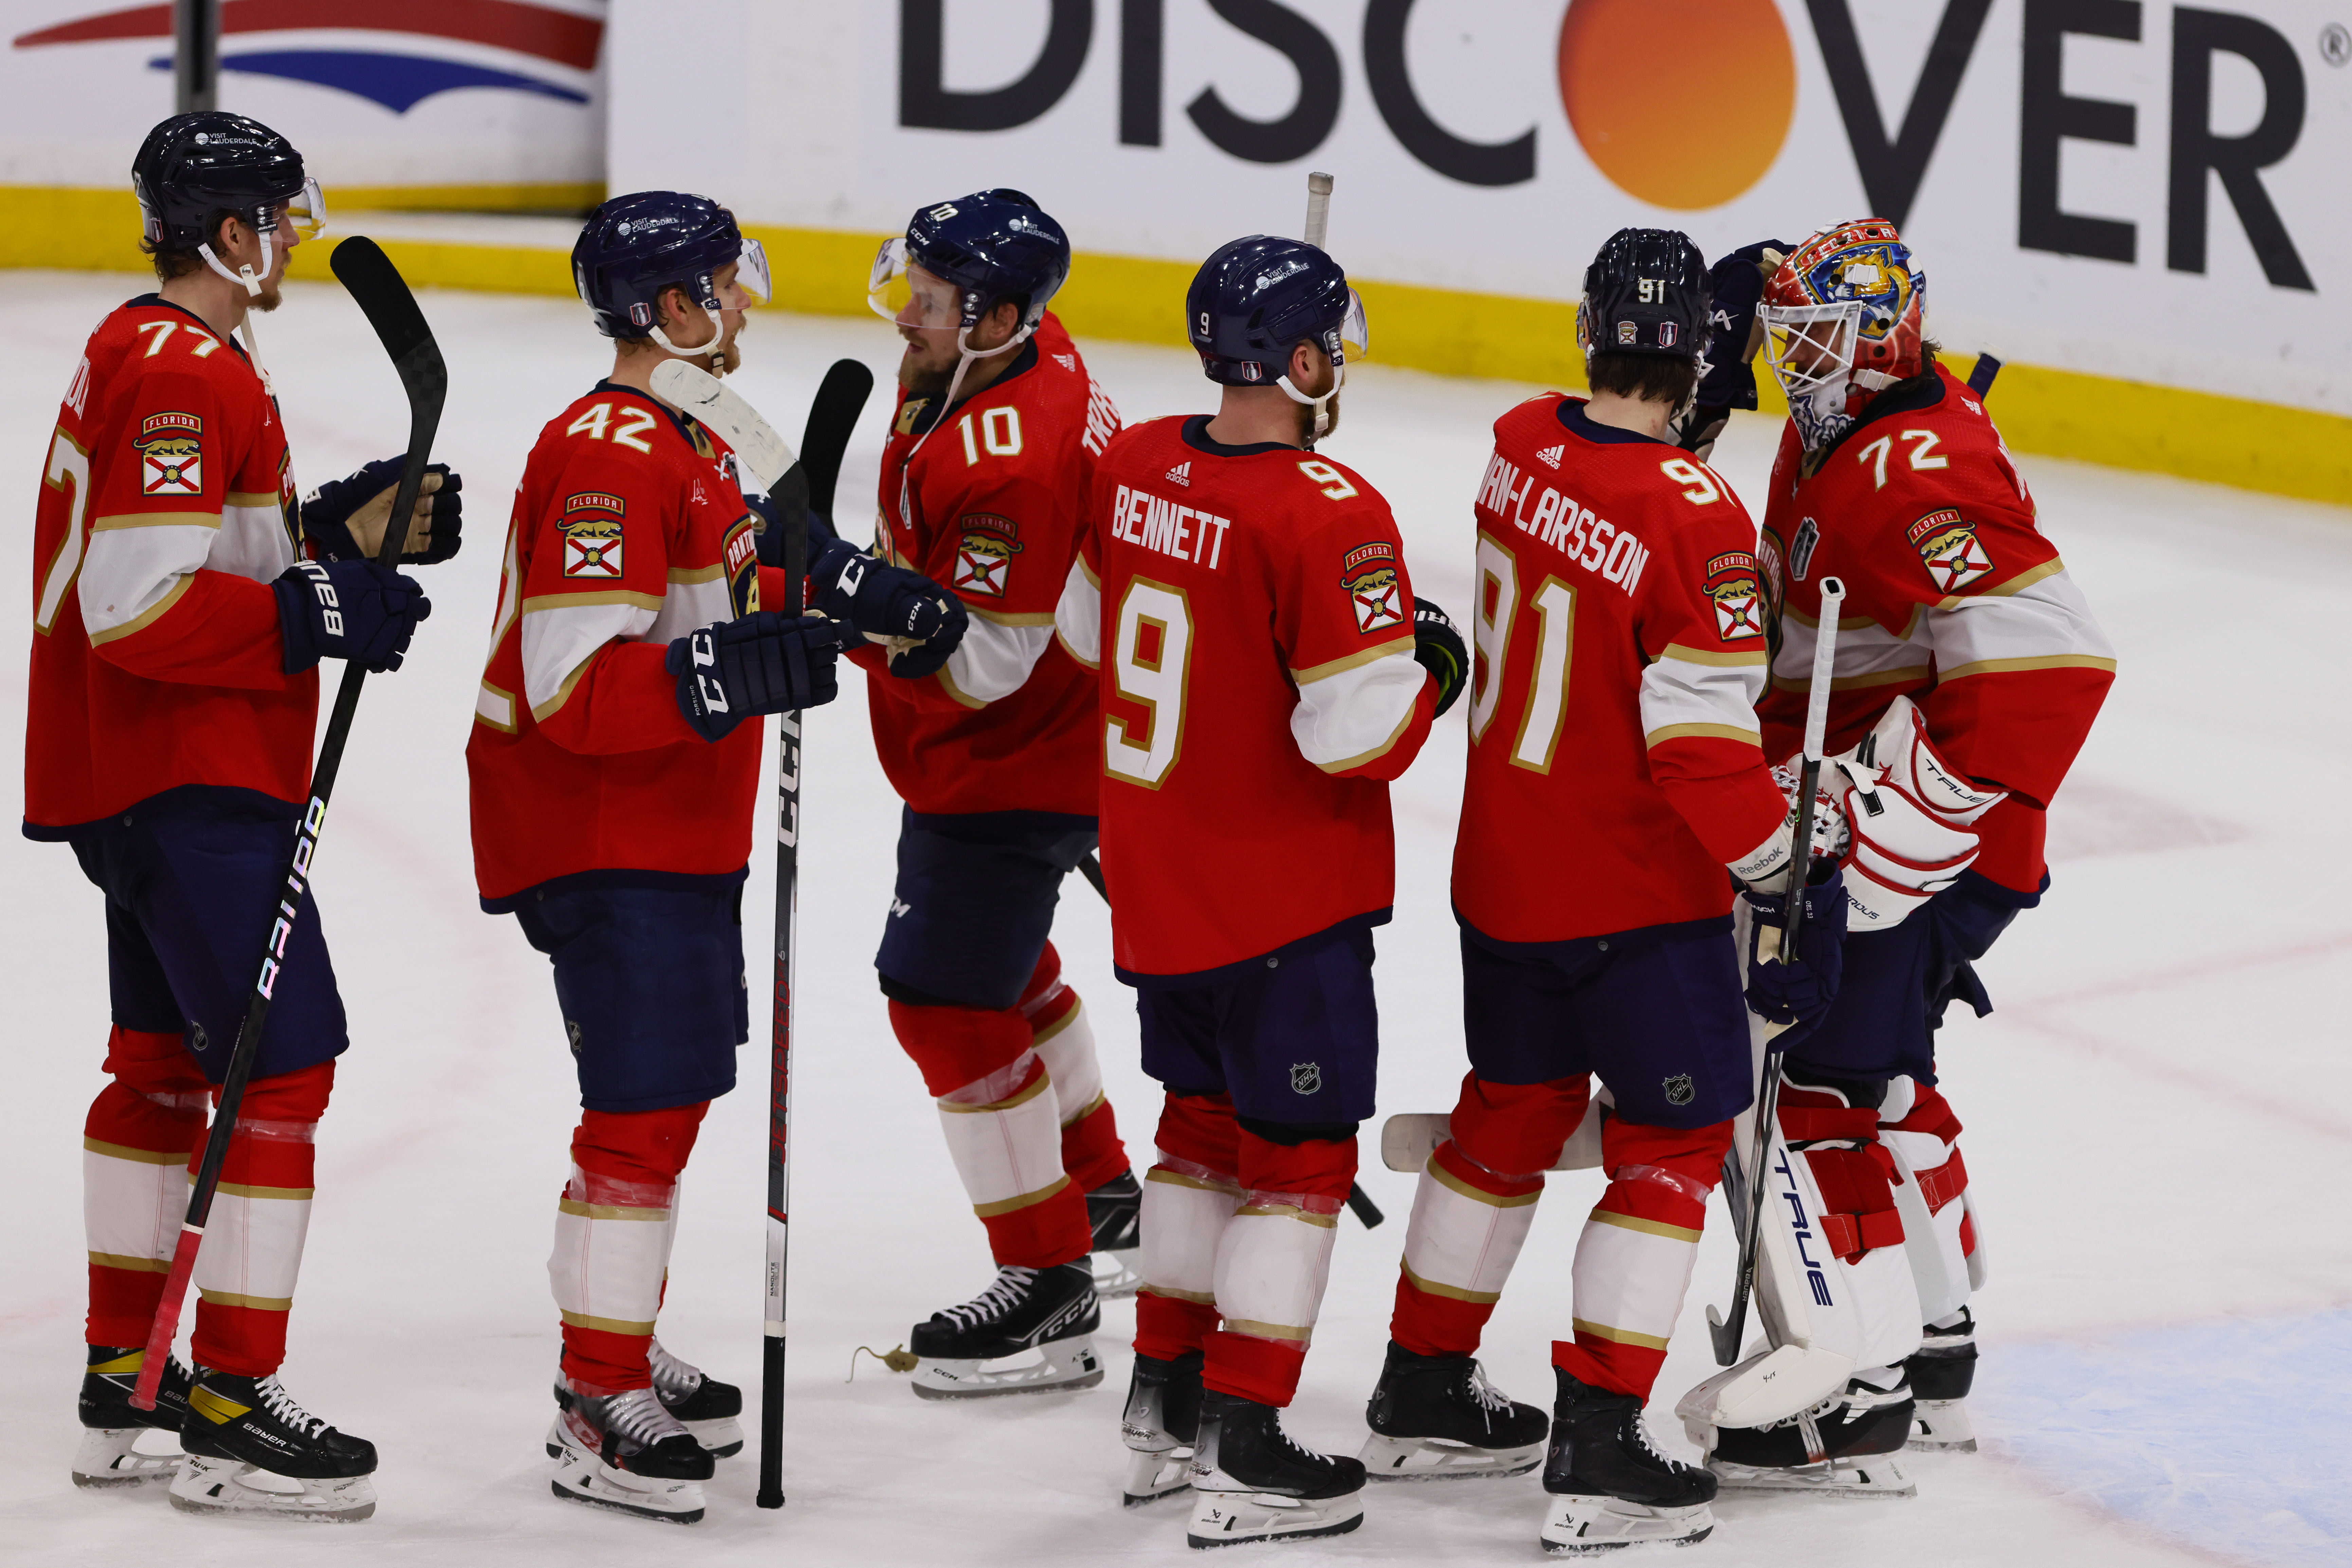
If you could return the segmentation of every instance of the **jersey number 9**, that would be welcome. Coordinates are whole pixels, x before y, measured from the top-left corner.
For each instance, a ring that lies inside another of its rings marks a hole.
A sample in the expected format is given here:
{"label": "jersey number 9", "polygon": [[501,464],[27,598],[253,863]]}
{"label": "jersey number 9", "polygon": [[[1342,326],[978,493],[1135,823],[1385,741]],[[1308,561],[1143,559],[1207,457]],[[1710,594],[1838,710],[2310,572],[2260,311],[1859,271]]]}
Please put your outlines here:
{"label": "jersey number 9", "polygon": [[1157,789],[1178,761],[1193,626],[1182,591],[1139,578],[1129,584],[1118,611],[1111,654],[1118,697],[1146,710],[1140,724],[1113,711],[1105,716],[1106,769],[1112,777]]}

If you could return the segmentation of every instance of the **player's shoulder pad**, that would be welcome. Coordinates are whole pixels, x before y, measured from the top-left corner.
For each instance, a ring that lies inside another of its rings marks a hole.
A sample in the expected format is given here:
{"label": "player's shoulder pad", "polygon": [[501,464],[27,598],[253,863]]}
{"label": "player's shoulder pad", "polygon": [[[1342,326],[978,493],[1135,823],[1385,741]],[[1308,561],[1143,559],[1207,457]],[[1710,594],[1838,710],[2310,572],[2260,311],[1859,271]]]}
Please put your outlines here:
{"label": "player's shoulder pad", "polygon": [[1557,423],[1557,408],[1567,400],[1567,394],[1557,391],[1548,391],[1537,394],[1512,406],[1495,420],[1492,430],[1498,444],[1507,437],[1540,429],[1546,424]]}

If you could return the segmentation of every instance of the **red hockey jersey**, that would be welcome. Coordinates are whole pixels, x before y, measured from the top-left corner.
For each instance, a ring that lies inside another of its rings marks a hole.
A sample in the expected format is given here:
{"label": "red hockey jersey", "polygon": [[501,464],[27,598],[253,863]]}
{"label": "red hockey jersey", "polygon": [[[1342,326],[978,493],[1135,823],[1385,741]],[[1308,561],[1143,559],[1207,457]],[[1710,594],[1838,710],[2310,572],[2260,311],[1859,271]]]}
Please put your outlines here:
{"label": "red hockey jersey", "polygon": [[1767,627],[1754,555],[1755,525],[1726,482],[1672,445],[1589,420],[1583,401],[1547,392],[1504,413],[1474,508],[1477,525],[1469,755],[1452,883],[1455,908],[1479,932],[1509,942],[1561,941],[1727,915],[1733,896],[1724,868],[1763,846],[1783,819],[1783,798],[1769,775],[1753,705],[1765,685]]}
{"label": "red hockey jersey", "polygon": [[308,792],[318,685],[315,670],[287,675],[273,580],[297,559],[294,490],[284,430],[271,397],[237,343],[219,338],[195,316],[151,294],[129,301],[100,323],[74,372],[47,448],[35,516],[25,831],[48,838],[185,784],[244,788],[299,805]]}
{"label": "red hockey jersey", "polygon": [[1113,905],[1115,961],[1135,976],[1186,976],[1254,957],[1361,915],[1383,915],[1393,898],[1393,845],[1387,781],[1402,773],[1428,736],[1436,688],[1413,657],[1412,598],[1396,525],[1381,496],[1346,466],[1287,445],[1224,446],[1206,435],[1207,415],[1151,421],[1115,436],[1097,469],[1081,552],[1056,616],[1063,642],[1081,662],[1099,664],[1102,858]]}
{"label": "red hockey jersey", "polygon": [[877,553],[951,589],[971,617],[966,639],[940,673],[915,681],[888,677],[878,648],[861,650],[877,752],[894,788],[917,812],[952,813],[1029,810],[1091,816],[1097,811],[1096,677],[1054,643],[1054,611],[1076,554],[1079,519],[1097,460],[1119,425],[1118,414],[1050,311],[1006,375],[940,415],[932,398],[901,394],[878,477]]}
{"label": "red hockey jersey", "polygon": [[[603,382],[543,427],[515,497],[488,667],[481,682],[467,753],[477,879],[485,907],[500,907],[520,892],[555,878],[603,870],[716,875],[739,871],[748,861],[763,727],[748,722],[713,746],[685,723],[664,658],[670,641],[761,608],[753,517],[741,497],[733,453],[708,429],[635,390]],[[771,596],[781,598],[781,573],[772,573]]]}
{"label": "red hockey jersey", "polygon": [[1844,582],[1826,746],[1832,754],[1857,743],[1897,695],[1912,696],[1946,758],[1974,779],[2014,792],[1977,825],[1983,847],[1974,869],[2005,886],[2030,894],[2042,883],[2042,811],[2072,764],[2115,677],[2114,652],[2054,547],[2038,529],[2034,502],[1981,402],[1939,365],[1933,379],[1890,390],[1873,402],[1861,422],[1816,460],[1807,460],[1792,424],[1783,434],[1759,549],[1778,623],[1769,694],[1760,705],[1769,755],[1782,759],[1800,745],[1824,576]]}

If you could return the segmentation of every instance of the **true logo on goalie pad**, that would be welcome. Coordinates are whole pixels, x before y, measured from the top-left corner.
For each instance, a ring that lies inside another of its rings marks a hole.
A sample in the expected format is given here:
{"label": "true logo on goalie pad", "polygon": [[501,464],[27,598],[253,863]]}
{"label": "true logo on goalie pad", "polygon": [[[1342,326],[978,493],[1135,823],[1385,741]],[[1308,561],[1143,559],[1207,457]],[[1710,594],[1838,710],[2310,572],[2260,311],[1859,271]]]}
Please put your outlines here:
{"label": "true logo on goalie pad", "polygon": [[976,514],[964,517],[957,524],[961,532],[952,585],[957,591],[1001,598],[1006,593],[1012,558],[1024,549],[1016,539],[1017,527],[1012,520],[992,515]]}
{"label": "true logo on goalie pad", "polygon": [[142,493],[151,496],[200,496],[203,492],[201,437],[203,427],[201,417],[190,413],[169,411],[151,414],[142,421],[139,436],[131,443],[142,454]]}
{"label": "true logo on goalie pad", "polygon": [[1950,594],[1989,575],[1994,568],[1990,556],[1973,529],[1957,510],[1946,509],[1927,515],[1909,527],[1908,537],[1919,552],[1929,574],[1941,592]]}
{"label": "true logo on goalie pad", "polygon": [[1360,633],[1368,634],[1403,623],[1406,618],[1402,606],[1402,584],[1395,567],[1393,547],[1384,541],[1371,541],[1350,549],[1343,564],[1342,585],[1349,592]]}
{"label": "true logo on goalie pad", "polygon": [[564,538],[562,575],[569,579],[617,580],[623,576],[623,518],[625,504],[620,497],[604,492],[585,492],[567,497],[559,527]]}

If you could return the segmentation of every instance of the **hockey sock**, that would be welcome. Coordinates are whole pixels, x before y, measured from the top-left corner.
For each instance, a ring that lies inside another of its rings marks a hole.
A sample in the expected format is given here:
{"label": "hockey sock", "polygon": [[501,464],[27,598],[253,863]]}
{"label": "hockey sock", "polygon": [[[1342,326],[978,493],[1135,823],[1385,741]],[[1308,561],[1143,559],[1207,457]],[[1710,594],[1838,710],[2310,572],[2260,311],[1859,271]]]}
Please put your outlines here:
{"label": "hockey sock", "polygon": [[1203,1348],[1217,1325],[1215,1275],[1219,1240],[1244,1196],[1239,1177],[1238,1127],[1227,1096],[1182,1096],[1167,1094],[1157,1134],[1157,1161],[1142,1180],[1139,1269],[1143,1281],[1137,1296],[1137,1353],[1167,1361]]}
{"label": "hockey sock", "polygon": [[1242,1201],[1222,1230],[1215,1257],[1215,1299],[1223,1321],[1206,1346],[1203,1387],[1280,1407],[1293,1397],[1326,1287],[1339,1211],[1344,1206],[1356,1171],[1357,1140],[1308,1139],[1294,1145],[1271,1143],[1243,1128],[1239,1142]]}
{"label": "hockey sock", "polygon": [[1720,1178],[1722,1160],[1732,1145],[1734,1124],[1728,1120],[1694,1130],[1658,1127],[1612,1118],[1602,1128],[1603,1163],[1611,1180],[1580,1235],[1573,1266],[1573,1342],[1554,1342],[1552,1364],[1587,1385],[1646,1398],[1662,1367],[1696,1260],[1708,1196]]}
{"label": "hockey sock", "polygon": [[331,1060],[287,1073],[252,1080],[247,1086],[229,1143],[193,1278],[200,1295],[192,1341],[193,1358],[201,1365],[237,1375],[258,1377],[274,1373],[283,1362],[288,1322],[311,1209],[316,1125],[326,1108],[333,1082],[334,1062]]}
{"label": "hockey sock", "polygon": [[1083,1193],[1096,1189],[1129,1169],[1128,1156],[1118,1133],[1115,1115],[1104,1091],[1094,1036],[1078,995],[1061,979],[1058,953],[1048,941],[1016,1008],[1031,1028],[1031,1044],[1044,1062],[1055,1089],[1061,1122],[1062,1166]]}
{"label": "hockey sock", "polygon": [[1402,1260],[1391,1323],[1391,1339],[1417,1355],[1472,1355],[1528,1233],[1548,1170],[1589,1110],[1590,1081],[1586,1074],[1524,1086],[1490,1082],[1465,1073],[1447,1141],[1440,1144],[1420,1177]]}
{"label": "hockey sock", "polygon": [[1075,1260],[1091,1251],[1092,1237],[1083,1191],[1062,1168],[1059,1101],[1051,1076],[1031,1042],[1031,1027],[1018,1011],[910,1005],[893,998],[888,1009],[896,1036],[920,1070],[938,1107],[947,1145],[971,1204],[988,1231],[992,1256],[999,1264],[1044,1268]]}
{"label": "hockey sock", "polygon": [[559,1207],[549,1270],[562,1325],[562,1372],[574,1386],[622,1391],[651,1385],[648,1352],[665,1288],[678,1179],[695,1145],[709,1102],[656,1111],[622,1113],[584,1110],[572,1144],[572,1169]]}
{"label": "hockey sock", "polygon": [[115,1346],[144,1344],[151,1331],[184,1212],[191,1156],[205,1138],[208,1087],[179,1034],[129,1030],[116,1026],[110,1035],[104,1066],[111,1080],[94,1099],[86,1120],[83,1160],[89,1278],[88,1343]]}

